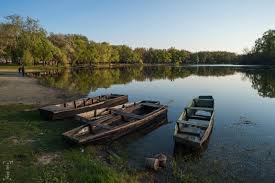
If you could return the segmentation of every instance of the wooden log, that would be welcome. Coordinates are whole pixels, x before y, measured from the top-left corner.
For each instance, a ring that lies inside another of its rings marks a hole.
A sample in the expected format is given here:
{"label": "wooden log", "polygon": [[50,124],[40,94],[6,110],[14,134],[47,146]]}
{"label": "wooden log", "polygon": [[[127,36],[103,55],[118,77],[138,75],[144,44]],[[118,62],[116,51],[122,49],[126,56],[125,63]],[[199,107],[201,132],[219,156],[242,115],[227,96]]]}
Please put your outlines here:
{"label": "wooden log", "polygon": [[165,167],[166,166],[167,158],[164,154],[161,153],[154,156],[155,159],[156,157],[159,161],[159,167]]}
{"label": "wooden log", "polygon": [[158,170],[159,166],[159,160],[155,158],[146,158],[145,161],[145,167],[150,168],[148,169]]}

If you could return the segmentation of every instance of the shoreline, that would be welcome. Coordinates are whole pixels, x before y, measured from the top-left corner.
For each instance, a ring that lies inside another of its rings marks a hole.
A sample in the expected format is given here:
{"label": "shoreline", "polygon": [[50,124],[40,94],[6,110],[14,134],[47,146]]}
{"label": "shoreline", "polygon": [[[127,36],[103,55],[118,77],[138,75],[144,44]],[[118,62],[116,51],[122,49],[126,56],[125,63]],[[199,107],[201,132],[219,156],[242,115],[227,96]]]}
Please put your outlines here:
{"label": "shoreline", "polygon": [[[267,68],[271,68],[275,66],[275,65],[250,65],[230,64],[150,64],[144,63],[146,64],[107,64],[89,65],[69,66],[44,66],[40,65],[36,66],[26,66],[25,68],[26,72],[35,72],[60,69],[67,69],[65,68],[72,69],[84,68],[101,69],[108,69],[126,67],[156,67],[160,66],[179,67],[257,67],[262,68],[260,67]],[[18,71],[19,66],[15,65],[0,65],[0,76],[2,72],[3,73],[17,73]]]}
{"label": "shoreline", "polygon": [[64,90],[55,88],[48,87],[40,84],[37,79],[28,77],[22,77],[19,73],[11,72],[6,73],[0,73],[0,105],[15,104],[23,104],[40,106],[62,102],[66,100],[72,99],[81,96],[78,94],[74,94]]}

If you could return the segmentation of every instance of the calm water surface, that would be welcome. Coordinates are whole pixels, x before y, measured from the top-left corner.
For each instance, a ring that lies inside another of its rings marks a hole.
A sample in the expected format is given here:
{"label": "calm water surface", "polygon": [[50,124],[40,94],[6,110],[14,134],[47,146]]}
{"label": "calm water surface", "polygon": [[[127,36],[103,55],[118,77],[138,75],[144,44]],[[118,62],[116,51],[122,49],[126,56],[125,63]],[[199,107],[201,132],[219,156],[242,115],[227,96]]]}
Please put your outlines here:
{"label": "calm water surface", "polygon": [[[146,67],[111,69],[53,71],[50,76],[38,76],[42,82],[55,87],[68,89],[93,96],[109,93],[129,94],[129,101],[148,100],[158,100],[163,104],[168,105],[168,122],[149,133],[136,134],[124,137],[114,144],[117,148],[127,152],[127,156],[139,166],[143,163],[144,158],[160,152],[167,154],[171,158],[175,158],[178,169],[183,172],[190,172],[197,176],[204,175],[218,182],[275,182],[275,77],[275,70],[271,68],[235,67],[223,67],[191,67],[187,68],[177,67]],[[215,100],[215,124],[209,142],[201,153],[189,154],[183,149],[174,146],[173,135],[175,122],[184,108],[197,95],[212,95]]]}

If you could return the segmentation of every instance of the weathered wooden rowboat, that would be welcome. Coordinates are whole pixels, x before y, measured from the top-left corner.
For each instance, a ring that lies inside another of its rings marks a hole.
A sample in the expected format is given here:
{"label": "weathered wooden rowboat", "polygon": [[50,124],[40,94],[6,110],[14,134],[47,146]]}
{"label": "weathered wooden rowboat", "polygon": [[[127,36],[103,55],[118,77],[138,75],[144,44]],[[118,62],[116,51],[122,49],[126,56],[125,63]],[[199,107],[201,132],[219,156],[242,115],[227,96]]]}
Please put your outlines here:
{"label": "weathered wooden rowboat", "polygon": [[183,113],[182,113],[177,121],[175,126],[174,137],[175,142],[178,143],[183,144],[190,147],[197,148],[202,147],[203,143],[209,138],[211,131],[213,127],[214,119],[214,100],[212,96],[200,96],[198,97],[193,99],[191,103],[185,109]]}
{"label": "weathered wooden rowboat", "polygon": [[83,98],[61,104],[52,105],[40,108],[39,110],[42,117],[49,120],[60,119],[69,118],[67,117],[72,117],[77,114],[85,112],[96,109],[115,106],[128,102],[128,96],[126,95],[113,94],[109,94],[107,95],[103,95],[90,98]]}
{"label": "weathered wooden rowboat", "polygon": [[120,137],[139,130],[144,129],[147,127],[151,127],[158,124],[158,122],[163,122],[163,120],[167,118],[167,107],[163,105],[147,102],[135,104],[123,110],[114,108],[110,109],[111,114],[104,117],[100,119],[92,121],[89,123],[63,133],[63,136],[70,140],[79,144],[94,143],[100,143],[109,142]]}
{"label": "weathered wooden rowboat", "polygon": [[134,102],[130,102],[120,105],[115,106],[113,107],[109,107],[98,109],[93,110],[86,112],[78,114],[75,115],[75,119],[84,123],[88,123],[92,121],[97,120],[111,114],[113,109],[118,109],[125,110],[135,105],[144,103],[148,103],[155,104],[159,105],[161,103],[158,101],[143,100],[143,101]]}

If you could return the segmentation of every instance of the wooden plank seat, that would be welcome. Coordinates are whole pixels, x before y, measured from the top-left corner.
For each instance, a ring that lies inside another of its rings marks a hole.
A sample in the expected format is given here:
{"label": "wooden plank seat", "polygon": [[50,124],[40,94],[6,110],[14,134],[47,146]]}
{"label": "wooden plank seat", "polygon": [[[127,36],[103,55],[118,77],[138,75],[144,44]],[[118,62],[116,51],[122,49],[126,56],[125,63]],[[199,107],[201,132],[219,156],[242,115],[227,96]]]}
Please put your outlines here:
{"label": "wooden plank seat", "polygon": [[207,128],[209,124],[207,122],[199,120],[191,120],[187,121],[183,120],[178,120],[177,123],[186,125],[195,126],[201,128]]}
{"label": "wooden plank seat", "polygon": [[191,144],[194,143],[200,143],[201,138],[197,136],[192,135],[184,133],[176,133],[178,134],[174,135],[180,139],[189,141],[190,142],[186,144],[189,145],[190,145],[191,142]]}
{"label": "wooden plank seat", "polygon": [[116,109],[111,109],[112,113],[119,115],[128,117],[138,119],[143,119],[144,117],[144,116],[131,113],[129,113]]}
{"label": "wooden plank seat", "polygon": [[208,111],[213,111],[214,109],[214,108],[200,107],[189,107],[185,109],[197,110]]}
{"label": "wooden plank seat", "polygon": [[202,132],[203,131],[199,128],[193,127],[187,127],[180,129],[180,132],[183,133],[197,136],[201,136]]}
{"label": "wooden plank seat", "polygon": [[209,116],[205,116],[195,115],[192,115],[188,116],[188,119],[192,119],[201,120],[208,121],[212,118]]}

